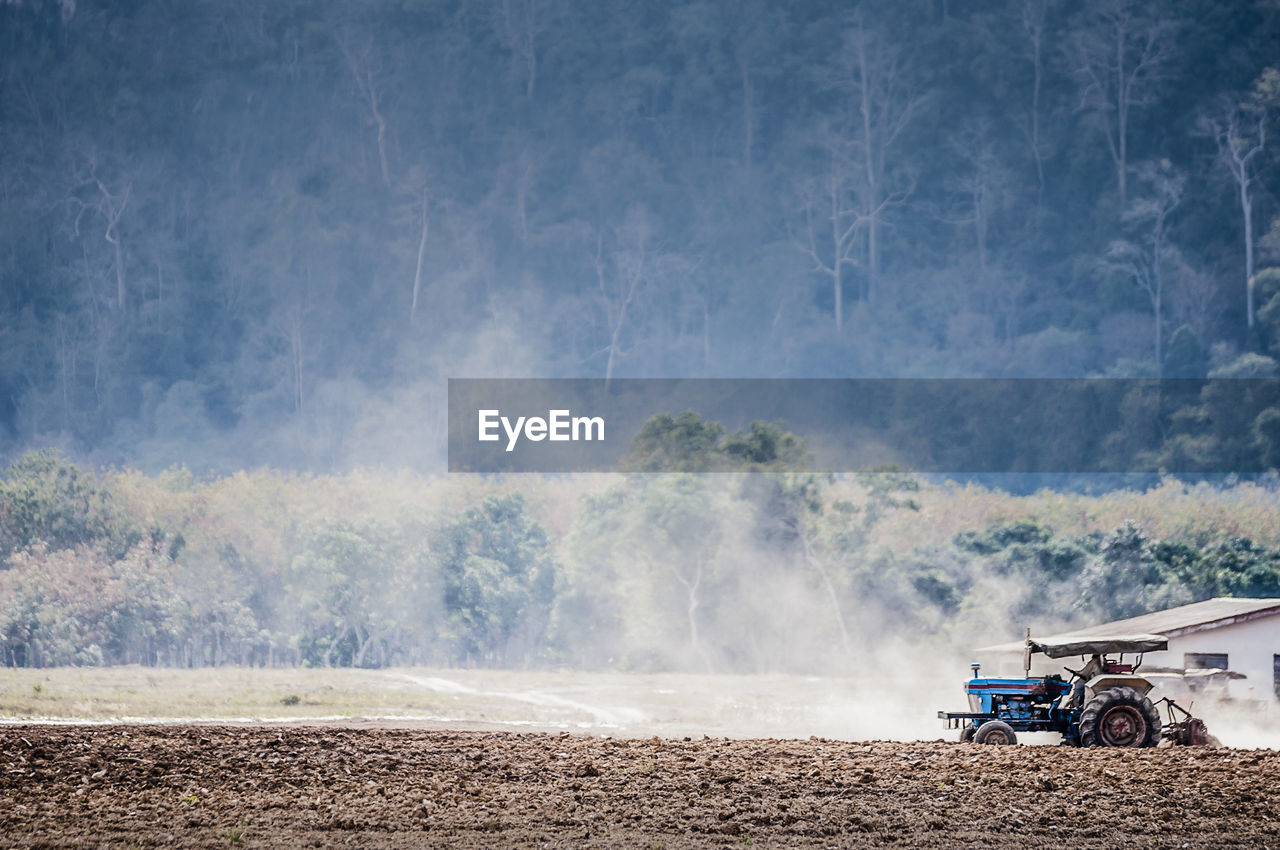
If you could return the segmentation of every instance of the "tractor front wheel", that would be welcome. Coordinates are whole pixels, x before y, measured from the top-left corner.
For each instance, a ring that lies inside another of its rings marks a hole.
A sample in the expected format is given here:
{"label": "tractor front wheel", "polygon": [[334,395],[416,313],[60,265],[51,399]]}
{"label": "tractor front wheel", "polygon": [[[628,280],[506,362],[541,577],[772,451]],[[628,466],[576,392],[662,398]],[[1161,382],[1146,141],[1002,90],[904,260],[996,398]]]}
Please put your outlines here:
{"label": "tractor front wheel", "polygon": [[1016,745],[1017,741],[1015,732],[1011,726],[1003,721],[993,720],[986,722],[979,726],[972,740],[978,744],[1011,745]]}
{"label": "tractor front wheel", "polygon": [[1080,743],[1085,746],[1130,747],[1152,747],[1159,743],[1161,735],[1161,721],[1156,708],[1146,696],[1130,687],[1116,687],[1098,693],[1084,706],[1079,723]]}
{"label": "tractor front wheel", "polygon": [[972,724],[966,723],[961,729],[959,739],[960,743],[969,743],[973,741],[976,730]]}

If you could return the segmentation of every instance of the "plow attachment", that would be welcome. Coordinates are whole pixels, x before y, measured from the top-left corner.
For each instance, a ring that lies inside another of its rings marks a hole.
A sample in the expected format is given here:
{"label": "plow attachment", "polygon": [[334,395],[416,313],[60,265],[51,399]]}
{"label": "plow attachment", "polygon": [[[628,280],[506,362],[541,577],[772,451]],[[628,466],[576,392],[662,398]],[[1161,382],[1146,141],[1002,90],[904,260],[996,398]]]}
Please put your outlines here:
{"label": "plow attachment", "polygon": [[1195,746],[1220,746],[1218,739],[1209,733],[1204,722],[1192,716],[1189,712],[1167,697],[1157,701],[1156,706],[1164,706],[1168,719],[1162,729],[1162,740],[1174,745]]}

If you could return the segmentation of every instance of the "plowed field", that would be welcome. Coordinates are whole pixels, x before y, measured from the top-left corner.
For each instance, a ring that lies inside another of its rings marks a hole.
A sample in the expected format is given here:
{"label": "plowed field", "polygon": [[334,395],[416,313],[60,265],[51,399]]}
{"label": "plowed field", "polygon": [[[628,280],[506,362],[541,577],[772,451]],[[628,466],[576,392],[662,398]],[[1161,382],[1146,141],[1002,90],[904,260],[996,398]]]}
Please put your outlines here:
{"label": "plowed field", "polygon": [[532,847],[852,846],[893,844],[914,847],[1280,846],[1280,752],[1204,748],[1127,751],[937,743],[848,743],[824,740],[618,739],[549,734],[309,727],[17,727],[0,728],[0,846],[167,846]]}

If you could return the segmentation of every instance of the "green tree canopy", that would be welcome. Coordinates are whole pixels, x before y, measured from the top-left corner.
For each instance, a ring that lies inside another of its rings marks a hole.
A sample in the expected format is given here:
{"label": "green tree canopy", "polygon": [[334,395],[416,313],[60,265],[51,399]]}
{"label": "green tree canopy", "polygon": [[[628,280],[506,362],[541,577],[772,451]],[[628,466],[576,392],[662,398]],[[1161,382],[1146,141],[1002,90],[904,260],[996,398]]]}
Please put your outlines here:
{"label": "green tree canopy", "polygon": [[620,463],[621,470],[631,472],[777,472],[802,470],[809,461],[804,439],[784,429],[781,423],[752,422],[747,430],[730,433],[720,423],[703,420],[695,411],[686,411],[676,416],[657,413],[646,422],[634,439],[630,450]]}

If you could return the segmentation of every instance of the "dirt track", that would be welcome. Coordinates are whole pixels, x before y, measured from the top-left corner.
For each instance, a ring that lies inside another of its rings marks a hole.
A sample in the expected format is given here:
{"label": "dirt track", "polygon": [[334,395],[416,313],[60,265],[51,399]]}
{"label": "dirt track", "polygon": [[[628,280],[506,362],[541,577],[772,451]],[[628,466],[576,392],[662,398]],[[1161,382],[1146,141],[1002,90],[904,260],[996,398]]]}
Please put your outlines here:
{"label": "dirt track", "polygon": [[373,729],[131,726],[127,727],[8,727],[0,732],[0,846],[323,846],[380,847],[579,846],[665,848],[692,846],[793,845],[1013,846],[1066,841],[1066,846],[1280,846],[1280,752],[1219,749],[1120,751],[1033,747],[769,740],[619,740],[538,734]]}

